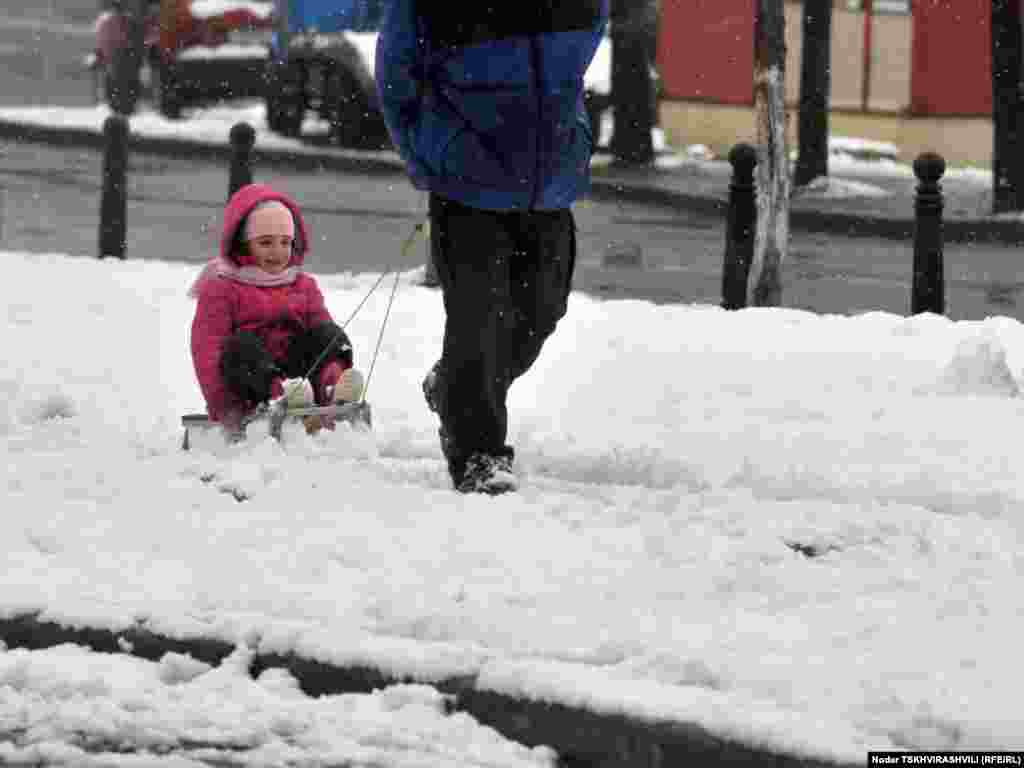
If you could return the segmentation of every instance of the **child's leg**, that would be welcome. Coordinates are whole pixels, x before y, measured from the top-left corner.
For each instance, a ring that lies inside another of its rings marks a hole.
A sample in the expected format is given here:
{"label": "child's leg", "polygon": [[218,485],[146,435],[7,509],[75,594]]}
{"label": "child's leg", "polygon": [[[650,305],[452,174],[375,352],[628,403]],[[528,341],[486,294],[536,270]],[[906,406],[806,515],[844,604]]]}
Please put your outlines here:
{"label": "child's leg", "polygon": [[[361,381],[361,377],[354,371],[346,377],[346,372],[352,370],[353,360],[351,342],[343,330],[336,323],[324,323],[300,333],[293,339],[288,352],[288,375],[295,378],[308,376],[313,389],[316,402],[321,405],[328,403],[349,392],[351,387],[338,391],[339,382],[352,381],[357,378]],[[358,386],[359,391],[353,399],[359,399],[362,387]]]}

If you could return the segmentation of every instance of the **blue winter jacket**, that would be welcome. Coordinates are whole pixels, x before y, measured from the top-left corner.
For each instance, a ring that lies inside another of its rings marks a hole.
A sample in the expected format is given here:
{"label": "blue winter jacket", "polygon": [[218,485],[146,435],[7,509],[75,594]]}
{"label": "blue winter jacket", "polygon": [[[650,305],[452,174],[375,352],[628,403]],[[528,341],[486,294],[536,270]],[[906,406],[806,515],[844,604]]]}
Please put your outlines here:
{"label": "blue winter jacket", "polygon": [[556,209],[569,207],[589,186],[593,139],[583,100],[583,78],[607,26],[608,0],[388,0],[376,52],[376,80],[385,122],[416,186],[473,207],[494,210]]}

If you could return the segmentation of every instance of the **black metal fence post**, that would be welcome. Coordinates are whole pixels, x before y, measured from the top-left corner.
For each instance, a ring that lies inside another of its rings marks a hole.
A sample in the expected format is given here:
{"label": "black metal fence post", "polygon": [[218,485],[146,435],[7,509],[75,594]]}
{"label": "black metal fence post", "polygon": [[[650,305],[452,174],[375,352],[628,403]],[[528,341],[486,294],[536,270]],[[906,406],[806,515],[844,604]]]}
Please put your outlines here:
{"label": "black metal fence post", "polygon": [[754,170],[757,163],[757,153],[754,147],[743,142],[733,147],[729,154],[729,161],[734,169],[730,185],[727,217],[726,240],[722,284],[722,306],[726,309],[743,309],[747,302],[747,281],[753,257],[754,239],[756,228],[756,207],[754,177]]}
{"label": "black metal fence post", "polygon": [[914,160],[913,169],[918,181],[915,204],[915,212],[911,314],[928,312],[944,315],[945,305],[942,213],[944,204],[940,181],[945,169],[945,161],[940,155],[933,153],[923,153]]}
{"label": "black metal fence post", "polygon": [[128,131],[129,127],[128,120],[122,115],[114,114],[106,118],[103,128],[104,142],[99,238],[99,258],[112,257],[125,259],[126,233],[126,214],[127,190],[126,186]]}
{"label": "black metal fence post", "polygon": [[228,195],[229,199],[238,189],[253,182],[253,177],[251,164],[253,147],[255,142],[255,132],[252,126],[245,122],[234,123],[229,135],[232,150],[229,177]]}

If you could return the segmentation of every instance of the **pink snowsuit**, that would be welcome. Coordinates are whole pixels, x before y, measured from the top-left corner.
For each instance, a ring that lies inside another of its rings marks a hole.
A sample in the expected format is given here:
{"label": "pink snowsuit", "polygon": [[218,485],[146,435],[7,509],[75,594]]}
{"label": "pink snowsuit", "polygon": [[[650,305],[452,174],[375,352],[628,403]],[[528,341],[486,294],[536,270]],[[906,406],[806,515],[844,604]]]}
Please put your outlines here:
{"label": "pink snowsuit", "polygon": [[[299,270],[290,284],[265,287],[246,283],[207,269],[193,287],[197,307],[191,330],[191,349],[195,372],[211,419],[222,422],[226,416],[237,416],[252,408],[254,404],[241,402],[227,389],[220,370],[220,362],[226,340],[241,331],[251,331],[258,335],[269,353],[277,360],[284,360],[293,337],[298,333],[324,323],[333,321],[314,278]],[[220,248],[220,257],[238,267],[254,267],[256,262],[250,257],[241,257],[231,249],[237,230],[251,210],[262,201],[278,200],[291,209],[295,222],[295,249],[288,267],[300,270],[309,248],[309,234],[297,204],[287,196],[265,185],[254,184],[241,188],[226,205]],[[327,375],[334,379],[349,365],[324,366],[317,386],[323,387]],[[274,395],[281,395],[280,383],[276,381]]]}

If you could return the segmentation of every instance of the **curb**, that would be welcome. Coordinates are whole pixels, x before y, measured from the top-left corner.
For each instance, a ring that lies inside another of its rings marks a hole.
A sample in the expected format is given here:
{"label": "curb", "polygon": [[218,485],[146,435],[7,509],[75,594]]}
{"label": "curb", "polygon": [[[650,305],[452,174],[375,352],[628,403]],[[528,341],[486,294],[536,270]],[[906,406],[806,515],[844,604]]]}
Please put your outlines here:
{"label": "curb", "polygon": [[[307,171],[340,171],[374,176],[387,175],[405,175],[404,167],[398,160],[370,155],[353,150],[344,154],[340,151],[330,152],[298,151],[276,148],[262,148],[257,145],[252,150],[252,163],[270,167],[279,167]],[[0,119],[0,138],[65,147],[84,147],[102,151],[104,147],[103,133],[85,128],[29,124]],[[230,162],[233,154],[230,144],[219,145],[193,139],[145,136],[129,132],[129,149],[144,153],[164,156]]]}
{"label": "curb", "polygon": [[[914,237],[915,219],[864,213],[858,214],[827,210],[815,210],[804,207],[790,207],[790,230],[813,234],[823,234],[857,238],[874,238],[911,243]],[[611,202],[625,200],[682,212],[725,218],[729,202],[723,197],[697,195],[634,182],[603,180],[594,178],[590,198]],[[956,244],[992,244],[1014,246],[1024,245],[1024,221],[1004,219],[944,219],[942,223],[944,242]]]}
{"label": "curb", "polygon": [[[693,724],[639,720],[622,715],[607,715],[563,705],[515,697],[477,688],[476,679],[471,676],[437,680],[431,685],[451,698],[450,712],[464,712],[509,739],[530,747],[546,744],[559,754],[558,768],[664,768],[687,765],[739,765],[772,768],[851,768],[855,765],[778,754],[720,738]],[[71,627],[39,619],[33,614],[0,619],[0,639],[9,648],[40,650],[71,642],[102,653],[126,653],[155,662],[166,653],[187,654],[210,665],[217,665],[233,651],[231,643],[205,638],[174,639],[139,627],[121,631]],[[394,684],[423,681],[395,677],[368,666],[335,666],[289,654],[255,654],[251,674],[255,676],[267,668],[286,668],[299,682],[301,689],[309,696],[368,692]]]}
{"label": "curb", "polygon": [[[252,150],[252,163],[271,168],[286,168],[305,171],[329,171],[375,176],[405,176],[405,167],[397,157],[384,157],[385,152],[367,153],[356,150],[323,152],[257,147]],[[796,207],[790,209],[790,229],[807,233],[872,238],[911,242],[914,234],[915,219],[864,213],[858,214]],[[728,201],[721,197],[694,194],[636,182],[603,178],[598,174],[592,177],[590,199],[610,202],[625,200],[669,210],[725,218]],[[995,244],[1013,246],[1024,246],[1024,221],[1004,219],[947,219],[943,221],[944,242],[959,244]],[[103,133],[86,128],[40,125],[0,119],[0,138],[65,147],[86,147],[102,151],[104,143]],[[143,136],[130,134],[129,148],[139,152],[175,157],[187,154],[191,158],[230,163],[232,152],[230,145],[217,145],[192,139]]]}

